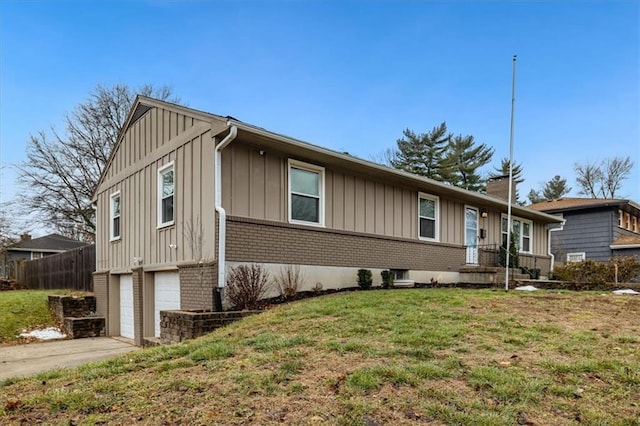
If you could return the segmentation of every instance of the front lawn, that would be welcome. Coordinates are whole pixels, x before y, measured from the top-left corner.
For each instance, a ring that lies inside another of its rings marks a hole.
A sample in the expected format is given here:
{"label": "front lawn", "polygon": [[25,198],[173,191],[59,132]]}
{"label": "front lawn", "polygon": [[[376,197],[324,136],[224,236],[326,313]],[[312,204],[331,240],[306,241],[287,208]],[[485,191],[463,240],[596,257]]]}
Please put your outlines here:
{"label": "front lawn", "polygon": [[258,424],[396,425],[421,423],[439,425],[574,425],[638,425],[640,421],[640,296],[542,291],[534,293],[447,289],[355,292],[311,299],[280,306],[238,322],[192,342],[149,349],[67,371],[55,370],[24,380],[11,379],[0,385],[0,423],[21,424]]}
{"label": "front lawn", "polygon": [[48,295],[65,293],[62,291],[40,290],[14,290],[0,292],[0,345],[5,344],[12,344],[20,341],[18,335],[24,331],[31,331],[35,329],[56,326],[56,320],[49,310],[48,303]]}

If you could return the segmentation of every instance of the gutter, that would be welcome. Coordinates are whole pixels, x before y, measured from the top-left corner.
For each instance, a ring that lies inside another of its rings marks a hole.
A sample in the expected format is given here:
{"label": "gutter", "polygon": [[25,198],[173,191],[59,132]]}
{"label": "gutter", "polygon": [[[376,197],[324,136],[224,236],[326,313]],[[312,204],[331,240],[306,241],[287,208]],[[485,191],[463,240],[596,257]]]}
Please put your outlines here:
{"label": "gutter", "polygon": [[218,269],[218,274],[216,298],[216,305],[220,302],[220,306],[216,306],[221,309],[220,291],[225,286],[226,280],[225,276],[226,274],[226,212],[222,205],[222,172],[221,168],[222,162],[222,150],[232,142],[237,137],[237,126],[231,125],[229,134],[215,147],[214,164],[215,175],[214,188],[214,204],[215,210],[218,214],[219,223],[218,236],[218,251],[217,255]]}

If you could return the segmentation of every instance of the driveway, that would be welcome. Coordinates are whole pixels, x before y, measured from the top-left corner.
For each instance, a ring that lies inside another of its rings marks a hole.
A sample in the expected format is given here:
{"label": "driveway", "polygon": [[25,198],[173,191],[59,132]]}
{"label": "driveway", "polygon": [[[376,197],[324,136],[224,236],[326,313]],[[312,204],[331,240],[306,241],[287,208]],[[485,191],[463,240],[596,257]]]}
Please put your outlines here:
{"label": "driveway", "polygon": [[91,362],[102,360],[132,351],[141,349],[126,340],[121,340],[108,337],[97,337],[72,340],[61,340],[21,345],[0,347],[0,380],[20,376],[26,376],[53,369],[72,367]]}

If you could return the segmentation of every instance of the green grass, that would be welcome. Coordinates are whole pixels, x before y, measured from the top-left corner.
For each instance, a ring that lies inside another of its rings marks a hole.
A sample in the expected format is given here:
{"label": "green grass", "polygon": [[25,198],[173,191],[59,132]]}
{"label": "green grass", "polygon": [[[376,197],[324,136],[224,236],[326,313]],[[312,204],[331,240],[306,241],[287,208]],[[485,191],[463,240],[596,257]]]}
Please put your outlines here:
{"label": "green grass", "polygon": [[355,292],[282,305],[219,330],[203,338],[173,346],[151,348],[72,370],[56,370],[23,380],[8,380],[0,386],[0,423],[105,423],[124,424],[134,421],[146,424],[339,424],[347,425],[424,423],[462,425],[560,424],[640,425],[640,341],[637,337],[640,299],[587,293],[545,292],[521,295],[513,292],[441,289]]}
{"label": "green grass", "polygon": [[0,344],[12,343],[18,340],[18,335],[24,331],[31,331],[35,329],[56,326],[56,320],[49,310],[48,305],[48,294],[63,294],[64,290],[59,291],[43,290],[17,290],[0,292]]}

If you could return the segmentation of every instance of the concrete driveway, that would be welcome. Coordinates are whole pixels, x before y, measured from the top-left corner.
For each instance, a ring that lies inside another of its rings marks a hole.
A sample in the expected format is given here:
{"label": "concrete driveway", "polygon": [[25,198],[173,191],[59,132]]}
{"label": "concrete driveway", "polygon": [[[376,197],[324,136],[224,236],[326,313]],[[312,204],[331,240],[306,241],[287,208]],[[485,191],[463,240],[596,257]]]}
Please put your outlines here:
{"label": "concrete driveway", "polygon": [[139,349],[128,341],[107,337],[97,337],[72,340],[61,340],[21,345],[0,347],[0,380],[21,376],[26,376],[53,369],[72,367],[91,362],[102,360]]}

